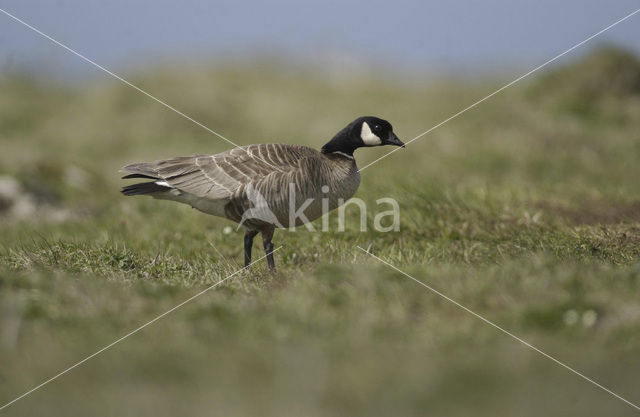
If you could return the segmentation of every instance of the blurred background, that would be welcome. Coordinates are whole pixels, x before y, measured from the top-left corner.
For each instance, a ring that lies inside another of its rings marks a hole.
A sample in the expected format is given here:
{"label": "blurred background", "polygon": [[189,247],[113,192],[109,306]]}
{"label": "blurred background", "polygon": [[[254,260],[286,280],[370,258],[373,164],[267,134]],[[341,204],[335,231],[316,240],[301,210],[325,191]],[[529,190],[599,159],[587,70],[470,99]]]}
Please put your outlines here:
{"label": "blurred background", "polygon": [[[259,264],[2,411],[9,415],[327,415],[630,415],[636,410],[362,254],[354,245],[361,245],[633,402],[640,403],[640,305],[640,13],[396,153],[366,169],[357,196],[368,202],[367,222],[373,224],[378,198],[394,197],[402,207],[400,233],[359,232],[359,212],[350,210],[346,233],[276,232],[278,274],[271,275]],[[273,141],[320,147],[352,119],[369,113],[389,120],[402,140],[410,139],[640,7],[638,1],[599,1],[310,2],[28,1],[0,0],[0,7],[240,145]],[[169,202],[121,196],[118,169],[127,163],[226,150],[230,145],[0,12],[0,406],[242,267],[242,233],[230,223]],[[389,151],[383,148],[356,152],[361,167]]]}
{"label": "blurred background", "polygon": [[[113,1],[77,0],[36,1],[2,0],[1,7],[102,65],[116,70],[131,69],[151,71],[150,61],[170,61],[188,65],[205,62],[228,62],[266,58],[313,67],[323,74],[343,75],[361,71],[388,70],[401,74],[460,74],[470,76],[498,73],[515,76],[513,71],[536,66],[634,10],[637,1],[619,0],[606,5],[596,0],[541,1],[537,2],[497,0],[440,2],[432,1],[369,2],[353,1],[303,2],[289,1],[233,3],[190,0],[178,3],[164,0]],[[2,23],[0,45],[1,71],[27,71],[69,79],[105,75],[22,26],[8,19]],[[639,52],[640,45],[637,41],[640,29],[631,22],[606,33],[582,50],[575,52],[574,57],[601,43],[615,43]]]}

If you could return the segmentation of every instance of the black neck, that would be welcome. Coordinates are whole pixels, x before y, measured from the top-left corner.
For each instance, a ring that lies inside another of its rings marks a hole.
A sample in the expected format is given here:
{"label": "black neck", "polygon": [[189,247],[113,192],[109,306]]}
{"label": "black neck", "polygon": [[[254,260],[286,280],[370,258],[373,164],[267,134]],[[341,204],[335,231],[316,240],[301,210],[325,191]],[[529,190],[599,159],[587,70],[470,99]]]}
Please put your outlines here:
{"label": "black neck", "polygon": [[340,152],[347,155],[352,156],[354,151],[362,145],[351,139],[351,130],[352,126],[349,125],[336,134],[333,138],[322,147],[321,152],[326,154],[329,153]]}

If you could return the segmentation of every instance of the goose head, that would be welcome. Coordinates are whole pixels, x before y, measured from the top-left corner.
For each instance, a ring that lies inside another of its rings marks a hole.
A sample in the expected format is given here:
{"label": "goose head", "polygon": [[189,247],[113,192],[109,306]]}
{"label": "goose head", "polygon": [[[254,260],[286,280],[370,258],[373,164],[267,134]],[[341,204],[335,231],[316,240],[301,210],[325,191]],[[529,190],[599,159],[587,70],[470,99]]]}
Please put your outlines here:
{"label": "goose head", "polygon": [[364,116],[358,118],[349,124],[339,132],[326,144],[322,148],[322,153],[335,153],[337,152],[351,156],[355,150],[361,147],[368,147],[390,145],[404,147],[404,143],[399,139],[393,131],[392,125],[387,121],[383,119],[371,116]]}

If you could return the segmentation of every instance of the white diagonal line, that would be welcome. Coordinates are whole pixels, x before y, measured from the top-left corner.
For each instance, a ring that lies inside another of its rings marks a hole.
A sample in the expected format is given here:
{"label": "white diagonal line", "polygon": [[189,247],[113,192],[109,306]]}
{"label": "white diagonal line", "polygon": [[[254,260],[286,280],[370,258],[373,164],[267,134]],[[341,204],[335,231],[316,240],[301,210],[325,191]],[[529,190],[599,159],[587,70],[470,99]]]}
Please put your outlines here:
{"label": "white diagonal line", "polygon": [[441,297],[495,328],[535,351],[594,385],[640,411],[640,407],[586,376],[555,358],[501,327],[491,321],[480,315],[442,293],[391,264],[359,246],[355,246],[367,254],[426,288]]}
{"label": "white diagonal line", "polygon": [[0,12],[1,12],[35,32],[61,47],[101,70],[157,102],[196,124],[201,127],[231,144],[238,147],[235,143],[185,114],[168,104],[142,89],[97,63],[55,39],[10,13],[5,10],[0,8]]}
{"label": "white diagonal line", "polygon": [[250,156],[260,160],[270,166],[275,168],[272,164],[261,158],[250,154],[247,150],[215,131],[158,98],[97,63],[71,48],[48,35],[5,10],[0,7],[0,12],[16,21],[47,39],[66,50],[115,78],[134,89],[195,124],[209,132],[217,136],[235,147],[243,150]]}
{"label": "white diagonal line", "polygon": [[[52,377],[16,398],[0,407],[0,411],[30,394],[89,360],[134,334],[186,304],[210,290],[218,286],[242,271],[246,268],[242,268],[223,279],[208,287],[184,301],[130,332],[104,347],[83,359],[75,364]],[[265,255],[260,258],[250,263],[248,267],[265,258],[268,255]],[[270,252],[273,253],[283,247],[281,246]]]}
{"label": "white diagonal line", "polygon": [[[620,19],[582,41],[574,45],[565,51],[559,54],[533,69],[517,78],[483,98],[477,101],[444,120],[405,143],[405,146],[411,143],[471,109],[518,82],[541,69],[551,63],[570,52],[586,43],[622,22],[628,19],[639,12],[640,12],[640,8]],[[362,171],[375,163],[387,157],[402,148],[398,147],[359,169],[359,172]]]}

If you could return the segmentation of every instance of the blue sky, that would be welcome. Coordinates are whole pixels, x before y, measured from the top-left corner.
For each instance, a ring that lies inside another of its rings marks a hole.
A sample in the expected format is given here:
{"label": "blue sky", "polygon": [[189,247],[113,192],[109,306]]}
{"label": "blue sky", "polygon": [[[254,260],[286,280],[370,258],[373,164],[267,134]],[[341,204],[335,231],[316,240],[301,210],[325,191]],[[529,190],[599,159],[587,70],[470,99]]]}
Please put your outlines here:
{"label": "blue sky", "polygon": [[[446,1],[289,1],[239,1],[97,0],[0,0],[0,7],[98,62],[113,69],[150,65],[157,60],[220,61],[272,54],[318,65],[329,59],[349,59],[364,65],[398,70],[472,73],[477,70],[502,72],[539,64],[640,7],[640,0],[597,1],[593,0],[536,1],[506,0]],[[95,74],[97,70],[0,13],[0,72],[28,67],[45,73],[81,75]],[[611,42],[624,45],[640,53],[640,13],[610,31],[593,43]]]}

